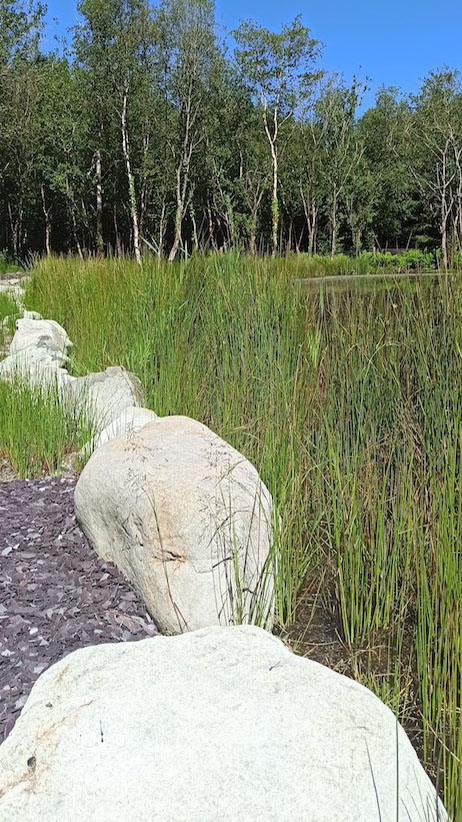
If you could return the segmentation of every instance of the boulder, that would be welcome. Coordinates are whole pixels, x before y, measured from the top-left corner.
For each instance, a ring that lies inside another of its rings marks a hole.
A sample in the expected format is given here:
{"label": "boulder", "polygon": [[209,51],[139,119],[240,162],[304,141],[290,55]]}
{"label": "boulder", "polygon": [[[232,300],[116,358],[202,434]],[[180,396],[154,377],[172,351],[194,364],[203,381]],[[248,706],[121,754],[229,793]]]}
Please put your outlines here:
{"label": "boulder", "polygon": [[120,366],[108,367],[104,372],[92,373],[86,376],[73,380],[69,387],[67,398],[68,403],[80,412],[84,412],[98,433],[108,426],[121,415],[126,408],[143,406],[144,402],[142,386],[139,380],[132,374]]}
{"label": "boulder", "polygon": [[103,445],[93,454],[79,479],[75,492],[75,508],[78,519],[91,544],[103,559],[115,563],[141,594],[153,619],[163,633],[175,633],[221,624],[252,622],[270,626],[272,621],[272,574],[269,562],[272,533],[272,500],[257,471],[242,455],[200,422],[180,416],[159,418],[136,433],[119,437]]}
{"label": "boulder", "polygon": [[[18,313],[22,313],[23,319],[36,320],[40,320],[42,319],[41,315],[37,312],[24,310],[20,312],[19,306],[18,308]],[[6,315],[1,322],[2,328],[8,328],[10,324],[14,321],[16,325],[17,319],[16,321],[17,314],[10,316]]]}
{"label": "boulder", "polygon": [[0,293],[4,293],[16,301],[23,307],[23,300],[25,296],[25,289],[23,285],[24,279],[15,279],[13,280],[7,280],[0,283]]}
{"label": "boulder", "polygon": [[0,379],[9,380],[19,379],[24,380],[32,385],[41,386],[47,388],[51,385],[57,384],[60,388],[76,379],[71,377],[66,370],[60,366],[61,359],[59,355],[55,360],[54,353],[50,349],[31,347],[7,356],[0,362]]}
{"label": "boulder", "polygon": [[447,822],[448,818],[405,733],[390,710],[366,688],[310,660],[294,656],[278,639],[253,626],[211,628],[182,636],[149,638],[138,642],[95,646],[74,652],[44,672],[35,685],[12,732],[0,748],[0,819],[10,822],[90,822],[295,822],[431,822]]}
{"label": "boulder", "polygon": [[25,360],[38,358],[43,354],[59,367],[63,367],[68,360],[67,350],[72,344],[65,330],[56,322],[52,320],[26,319],[16,320],[16,332],[11,343],[9,351],[10,355],[21,354]]}
{"label": "boulder", "polygon": [[38,312],[31,310],[24,310],[23,314],[23,318],[25,319],[34,320],[43,320],[42,315]]}
{"label": "boulder", "polygon": [[94,438],[92,442],[87,444],[82,451],[83,455],[88,454],[92,451],[98,448],[106,442],[126,433],[136,433],[143,427],[157,418],[157,415],[150,409],[133,406],[127,406],[122,413],[99,433]]}

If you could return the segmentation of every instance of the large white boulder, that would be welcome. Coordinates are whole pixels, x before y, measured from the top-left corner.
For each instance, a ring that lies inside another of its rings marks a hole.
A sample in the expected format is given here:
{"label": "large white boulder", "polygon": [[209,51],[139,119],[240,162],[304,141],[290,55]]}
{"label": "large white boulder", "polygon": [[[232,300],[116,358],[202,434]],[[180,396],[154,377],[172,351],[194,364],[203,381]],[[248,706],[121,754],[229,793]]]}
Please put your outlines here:
{"label": "large white boulder", "polygon": [[34,320],[42,320],[43,318],[41,314],[40,313],[33,310],[24,310],[23,313],[23,319]]}
{"label": "large white boulder", "polygon": [[55,359],[53,352],[45,348],[32,347],[7,355],[0,363],[0,379],[7,380],[23,380],[34,386],[43,386],[46,390],[51,386],[57,384],[60,389],[75,379],[69,375],[66,369],[60,366],[61,359],[60,355]]}
{"label": "large white boulder", "polygon": [[16,320],[16,332],[11,343],[9,351],[10,355],[20,354],[26,359],[33,358],[42,354],[52,360],[57,366],[62,367],[68,360],[67,351],[72,345],[65,330],[55,320],[39,320],[29,318]]}
{"label": "large white boulder", "polygon": [[272,532],[272,500],[257,471],[243,456],[204,425],[186,417],[164,417],[146,425],[137,433],[119,437],[105,444],[94,453],[81,475],[75,490],[75,506],[78,519],[95,550],[104,560],[114,562],[141,594],[153,619],[164,633],[176,633],[219,624],[254,622],[270,626],[272,621],[272,576],[269,560]]}
{"label": "large white boulder", "polygon": [[25,289],[23,284],[26,280],[23,278],[19,279],[0,281],[0,293],[6,294],[18,303],[19,306],[23,307],[23,302],[25,295]]}
{"label": "large white boulder", "polygon": [[92,373],[80,378],[73,380],[69,387],[67,402],[81,413],[86,415],[98,433],[120,417],[126,408],[135,406],[140,407],[144,405],[142,386],[138,378],[119,365],[107,368],[104,372]]}
{"label": "large white boulder", "polygon": [[47,387],[56,383],[61,386],[65,383],[73,381],[64,367],[68,359],[67,351],[72,345],[65,330],[56,322],[52,320],[40,320],[29,318],[16,320],[16,331],[9,347],[9,353],[0,363],[0,379],[10,380],[15,379],[22,379],[34,385]]}
{"label": "large white boulder", "polygon": [[447,816],[406,735],[392,713],[369,690],[319,664],[293,655],[280,641],[256,627],[213,628],[182,636],[149,638],[141,642],[90,647],[67,656],[38,679],[12,732],[0,748],[0,819],[10,822],[189,822],[419,822],[446,822]]}
{"label": "large white boulder", "polygon": [[83,450],[83,455],[88,454],[95,450],[105,443],[123,434],[136,433],[143,427],[149,423],[157,419],[157,415],[150,409],[133,406],[127,406],[118,417],[111,422],[99,433],[97,433],[92,442],[86,445]]}

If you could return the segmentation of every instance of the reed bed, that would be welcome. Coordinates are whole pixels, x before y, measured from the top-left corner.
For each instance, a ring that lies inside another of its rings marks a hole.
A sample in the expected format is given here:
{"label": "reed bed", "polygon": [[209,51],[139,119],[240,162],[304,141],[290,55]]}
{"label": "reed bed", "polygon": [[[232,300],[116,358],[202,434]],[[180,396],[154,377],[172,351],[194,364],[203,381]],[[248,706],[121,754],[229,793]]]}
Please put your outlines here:
{"label": "reed bed", "polygon": [[[420,755],[436,780],[455,822],[462,820],[462,734],[460,716],[462,697],[462,282],[454,276],[372,291],[303,293],[292,285],[295,278],[308,275],[302,258],[252,259],[236,255],[195,257],[172,266],[149,258],[140,269],[131,261],[51,259],[38,264],[28,287],[27,305],[63,323],[75,345],[71,366],[76,375],[120,363],[136,373],[144,384],[147,404],[160,415],[185,414],[203,421],[253,461],[275,499],[277,531],[274,552],[277,618],[281,628],[300,623],[298,603],[312,591],[313,608],[325,608],[336,621],[347,654],[363,662],[353,670],[386,701],[408,727],[416,726]],[[367,662],[378,643],[386,647],[386,665],[379,670]]]}

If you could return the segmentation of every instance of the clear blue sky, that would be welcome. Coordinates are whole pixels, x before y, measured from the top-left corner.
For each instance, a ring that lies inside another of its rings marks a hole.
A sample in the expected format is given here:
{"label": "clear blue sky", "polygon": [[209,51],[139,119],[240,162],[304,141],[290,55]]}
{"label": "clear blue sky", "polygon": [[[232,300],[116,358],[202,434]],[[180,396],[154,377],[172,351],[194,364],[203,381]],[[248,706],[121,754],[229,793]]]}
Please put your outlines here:
{"label": "clear blue sky", "polygon": [[[301,13],[305,24],[311,28],[313,36],[325,43],[322,67],[330,71],[336,70],[344,74],[348,81],[356,72],[371,78],[371,91],[367,98],[369,104],[373,102],[374,90],[383,85],[397,85],[405,91],[416,91],[420,80],[428,71],[445,65],[462,69],[462,0],[355,0],[287,0],[283,2],[271,0],[216,0],[216,17],[219,25],[231,30],[242,19],[250,17],[267,27],[277,30],[283,22],[289,22],[297,13]],[[48,0],[48,20],[47,45],[52,45],[54,34],[62,34],[66,28],[77,21],[76,0]],[[58,26],[53,23],[54,17],[59,19]]]}

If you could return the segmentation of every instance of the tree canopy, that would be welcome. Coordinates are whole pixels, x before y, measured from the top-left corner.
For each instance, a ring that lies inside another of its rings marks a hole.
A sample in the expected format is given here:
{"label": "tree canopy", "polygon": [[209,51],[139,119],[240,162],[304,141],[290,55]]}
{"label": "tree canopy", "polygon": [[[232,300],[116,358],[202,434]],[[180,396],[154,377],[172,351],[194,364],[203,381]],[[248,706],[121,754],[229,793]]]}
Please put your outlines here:
{"label": "tree canopy", "polygon": [[211,0],[161,0],[157,5],[145,0],[79,0],[80,20],[57,53],[43,49],[44,6],[35,0],[0,0],[0,249],[21,260],[29,253],[133,253],[139,260],[146,249],[171,258],[194,249],[246,248],[250,253],[293,250],[330,253],[417,246],[440,250],[444,267],[462,246],[462,85],[457,71],[446,68],[429,72],[417,94],[382,87],[373,106],[364,112],[360,103],[367,84],[356,77],[350,85],[339,75],[322,72],[322,47],[298,16],[276,33],[247,20],[233,32],[232,47],[218,37]]}

